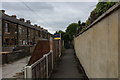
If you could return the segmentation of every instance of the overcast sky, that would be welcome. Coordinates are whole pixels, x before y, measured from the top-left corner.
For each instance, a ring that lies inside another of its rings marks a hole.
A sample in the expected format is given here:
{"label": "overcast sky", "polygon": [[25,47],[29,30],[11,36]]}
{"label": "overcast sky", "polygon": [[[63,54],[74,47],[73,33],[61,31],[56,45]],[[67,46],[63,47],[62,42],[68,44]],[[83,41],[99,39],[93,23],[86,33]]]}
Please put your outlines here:
{"label": "overcast sky", "polygon": [[48,29],[49,32],[53,33],[59,30],[63,30],[63,32],[70,23],[78,22],[78,20],[81,20],[82,22],[86,21],[90,14],[90,13],[95,7],[97,3],[98,2],[2,2],[2,9],[4,9],[8,15],[15,15],[13,14],[17,15],[17,18],[25,18],[27,20],[31,20],[32,24],[37,24],[41,26],[46,29]]}

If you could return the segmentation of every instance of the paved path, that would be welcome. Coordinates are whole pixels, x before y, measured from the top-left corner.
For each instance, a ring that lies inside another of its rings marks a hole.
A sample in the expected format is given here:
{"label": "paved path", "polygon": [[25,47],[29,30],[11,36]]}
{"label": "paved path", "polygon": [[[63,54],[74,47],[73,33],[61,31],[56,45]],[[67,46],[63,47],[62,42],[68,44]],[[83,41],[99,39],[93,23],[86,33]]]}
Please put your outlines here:
{"label": "paved path", "polygon": [[1,70],[0,72],[2,72],[2,79],[3,78],[19,78],[17,77],[21,74],[18,73],[21,73],[23,69],[23,67],[25,67],[28,62],[28,59],[31,57],[27,57],[23,58],[17,61],[7,64],[2,65],[2,71]]}
{"label": "paved path", "polygon": [[59,63],[58,61],[58,64],[54,70],[52,75],[51,78],[84,78],[85,76],[81,68],[77,66],[79,66],[79,63],[75,57],[74,52],[74,50],[72,49],[67,49],[65,52],[65,53],[62,57],[60,61]]}

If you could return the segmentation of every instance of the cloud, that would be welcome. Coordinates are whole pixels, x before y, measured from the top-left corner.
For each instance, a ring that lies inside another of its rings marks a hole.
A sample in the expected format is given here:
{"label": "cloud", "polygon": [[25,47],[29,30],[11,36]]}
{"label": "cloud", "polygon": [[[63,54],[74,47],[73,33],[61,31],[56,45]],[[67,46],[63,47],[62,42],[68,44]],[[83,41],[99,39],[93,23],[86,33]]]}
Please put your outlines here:
{"label": "cloud", "polygon": [[83,21],[87,21],[86,20],[90,14],[90,13],[95,7],[97,2],[3,2],[2,5],[2,9],[5,9],[7,14],[10,15],[15,14],[19,17],[18,18],[22,17],[26,19],[30,19],[33,24],[37,24],[47,29],[52,33],[53,33],[58,30],[65,30],[67,26],[71,23],[76,22],[79,20]]}
{"label": "cloud", "polygon": [[[44,11],[48,10],[48,11],[53,9],[55,8],[51,5],[44,2],[39,2],[41,3],[35,2],[3,2],[2,4],[3,8],[10,10],[19,11],[29,11],[30,8],[31,8],[35,11],[43,12]],[[29,7],[29,6],[30,6],[31,7]]]}
{"label": "cloud", "polygon": [[98,2],[98,0],[0,0],[3,2]]}

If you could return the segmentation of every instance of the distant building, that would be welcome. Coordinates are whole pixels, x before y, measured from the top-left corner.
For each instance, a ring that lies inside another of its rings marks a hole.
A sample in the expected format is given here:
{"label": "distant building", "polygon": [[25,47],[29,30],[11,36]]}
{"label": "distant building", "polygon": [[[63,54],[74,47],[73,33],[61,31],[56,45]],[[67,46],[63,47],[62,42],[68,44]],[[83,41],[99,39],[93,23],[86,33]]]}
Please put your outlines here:
{"label": "distant building", "polygon": [[24,18],[17,19],[16,15],[8,16],[10,15],[5,14],[5,12],[6,11],[2,10],[0,12],[2,16],[1,18],[0,16],[0,45],[3,45],[1,46],[0,47],[9,47],[19,45],[31,45],[36,44],[38,40],[43,39],[48,39],[53,36],[53,35],[48,32],[47,30],[40,28],[40,26],[35,25],[31,25],[31,24],[30,20],[26,20],[26,22]]}

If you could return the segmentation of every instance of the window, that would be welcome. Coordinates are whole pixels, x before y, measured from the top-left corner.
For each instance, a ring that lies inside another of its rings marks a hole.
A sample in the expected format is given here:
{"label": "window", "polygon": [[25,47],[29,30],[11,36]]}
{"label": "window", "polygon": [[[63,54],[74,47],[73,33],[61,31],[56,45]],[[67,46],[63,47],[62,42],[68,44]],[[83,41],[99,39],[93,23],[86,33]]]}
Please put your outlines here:
{"label": "window", "polygon": [[7,23],[5,23],[5,32],[9,32],[9,24]]}
{"label": "window", "polygon": [[23,28],[19,27],[19,34],[22,34],[22,29]]}
{"label": "window", "polygon": [[16,29],[18,29],[16,25],[15,28],[15,34],[19,33],[17,32],[18,30]]}

